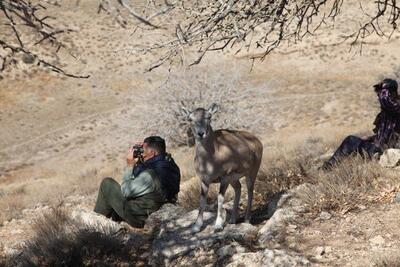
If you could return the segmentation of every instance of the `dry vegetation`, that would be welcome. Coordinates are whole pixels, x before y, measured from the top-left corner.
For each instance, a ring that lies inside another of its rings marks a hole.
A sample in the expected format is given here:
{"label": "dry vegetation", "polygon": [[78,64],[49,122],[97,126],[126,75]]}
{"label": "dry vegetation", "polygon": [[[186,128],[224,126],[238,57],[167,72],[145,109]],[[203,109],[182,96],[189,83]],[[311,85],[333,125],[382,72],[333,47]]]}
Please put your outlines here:
{"label": "dry vegetation", "polygon": [[83,223],[72,218],[68,211],[55,207],[52,211],[37,218],[32,226],[35,236],[24,244],[22,253],[5,262],[9,266],[105,266],[129,264],[136,261],[136,251],[132,251],[129,246],[124,246],[121,239],[118,236],[118,232],[110,227],[103,228],[93,227],[89,227]]}
{"label": "dry vegetation", "polygon": [[213,127],[216,129],[222,128],[239,129],[245,129],[260,135],[267,125],[269,118],[262,116],[258,116],[265,107],[268,101],[267,94],[271,88],[267,81],[256,85],[245,79],[245,75],[249,70],[234,64],[228,65],[218,65],[210,66],[206,72],[200,72],[197,70],[187,70],[180,74],[171,74],[163,85],[153,90],[142,98],[144,103],[151,102],[151,105],[146,105],[143,110],[141,120],[147,122],[146,126],[142,128],[143,135],[147,135],[151,133],[157,134],[165,137],[169,145],[173,146],[188,145],[193,145],[194,143],[189,127],[189,123],[181,111],[182,105],[192,110],[199,107],[207,108],[213,103],[219,104],[220,111],[213,117]]}
{"label": "dry vegetation", "polygon": [[[99,172],[95,169],[82,170],[81,174],[77,177],[65,177],[55,182],[49,182],[45,180],[43,182],[31,187],[27,190],[25,185],[16,185],[14,189],[10,189],[6,191],[0,189],[0,224],[20,216],[23,209],[35,207],[38,204],[57,205],[64,202],[66,197],[74,194],[88,196],[94,196],[97,192],[101,180],[105,177],[119,177],[122,171],[117,168],[113,169],[111,167]],[[46,190],[46,193],[43,193],[44,187],[49,188],[50,186],[51,190]],[[94,201],[91,197],[89,200]]]}
{"label": "dry vegetation", "polygon": [[396,254],[392,255],[385,255],[380,257],[380,259],[376,260],[375,267],[400,267],[400,256]]}

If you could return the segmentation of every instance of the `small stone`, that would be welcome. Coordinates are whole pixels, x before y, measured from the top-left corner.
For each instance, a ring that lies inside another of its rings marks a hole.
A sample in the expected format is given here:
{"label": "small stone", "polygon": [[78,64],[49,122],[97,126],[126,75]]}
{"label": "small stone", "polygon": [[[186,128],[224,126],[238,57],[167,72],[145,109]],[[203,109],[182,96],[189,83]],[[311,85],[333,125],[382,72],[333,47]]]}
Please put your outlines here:
{"label": "small stone", "polygon": [[322,246],[318,246],[320,247],[316,247],[315,250],[315,256],[317,259],[321,259],[322,257],[325,253],[325,248]]}
{"label": "small stone", "polygon": [[332,218],[332,216],[329,212],[323,211],[322,211],[319,216],[320,219],[323,220],[328,220]]}
{"label": "small stone", "polygon": [[298,229],[297,225],[289,224],[287,227],[287,229],[289,233],[293,233],[296,232],[297,227]]}
{"label": "small stone", "polygon": [[33,64],[35,61],[35,56],[31,54],[24,54],[22,57],[22,61],[26,64]]}
{"label": "small stone", "polygon": [[365,210],[368,208],[364,205],[360,205],[358,206],[360,210]]}
{"label": "small stone", "polygon": [[227,245],[223,247],[218,250],[218,255],[221,257],[231,256],[235,254],[243,253],[245,252],[245,248],[239,245],[238,243],[234,242],[233,244]]}
{"label": "small stone", "polygon": [[332,252],[332,247],[330,246],[326,246],[325,249],[325,253],[327,254]]}
{"label": "small stone", "polygon": [[395,196],[395,202],[400,203],[400,192],[397,192]]}
{"label": "small stone", "polygon": [[20,229],[14,229],[10,231],[10,234],[14,235],[23,233],[24,232]]}
{"label": "small stone", "polygon": [[379,236],[376,236],[370,239],[369,240],[371,244],[371,245],[378,246],[383,246],[385,244],[385,240],[381,235],[377,235]]}

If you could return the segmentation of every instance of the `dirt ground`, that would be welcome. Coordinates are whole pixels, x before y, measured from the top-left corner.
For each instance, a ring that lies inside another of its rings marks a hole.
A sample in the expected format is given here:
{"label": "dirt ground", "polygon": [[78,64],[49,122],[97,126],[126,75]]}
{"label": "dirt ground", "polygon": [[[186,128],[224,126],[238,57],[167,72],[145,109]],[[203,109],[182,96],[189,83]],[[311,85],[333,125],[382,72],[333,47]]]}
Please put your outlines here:
{"label": "dirt ground", "polygon": [[[139,102],[140,96],[156,88],[166,80],[167,69],[163,68],[150,73],[143,73],[151,59],[145,57],[118,52],[136,42],[145,42],[149,36],[132,36],[109,18],[97,15],[96,1],[91,0],[84,3],[78,8],[66,3],[62,10],[53,10],[66,21],[72,21],[74,27],[79,30],[70,37],[79,56],[77,60],[67,57],[62,59],[66,68],[75,72],[92,75],[89,79],[72,79],[56,75],[48,71],[36,70],[33,66],[20,64],[17,69],[8,70],[0,81],[0,201],[8,213],[0,218],[6,221],[23,215],[18,210],[34,207],[39,203],[54,203],[69,195],[82,194],[94,195],[102,176],[113,176],[120,180],[127,148],[142,137],[135,132],[147,122],[140,120],[141,107],[152,104]],[[293,146],[309,138],[321,137],[325,140],[336,142],[348,134],[370,131],[378,106],[371,86],[381,77],[395,74],[399,68],[400,36],[395,34],[389,41],[379,39],[369,40],[361,56],[349,50],[348,43],[338,44],[343,33],[349,32],[348,22],[353,20],[358,11],[358,1],[348,1],[346,14],[338,20],[336,28],[315,37],[306,38],[303,42],[282,48],[262,62],[256,62],[252,72],[246,55],[232,56],[221,54],[209,55],[197,69],[203,72],[234,63],[235,67],[243,69],[244,77],[255,85],[266,84],[268,104],[254,116],[269,116],[270,124],[266,125],[261,138],[268,154],[269,147]],[[307,255],[315,256],[315,247],[328,245],[332,249],[317,260],[321,266],[372,266],[384,255],[395,254],[400,249],[399,209],[398,204],[378,204],[358,212],[354,212],[322,222],[314,221],[299,233],[300,242],[297,249]],[[194,153],[191,148],[175,148],[172,152],[184,173],[193,173],[190,161]],[[385,241],[377,245],[370,240],[380,235]],[[1,231],[0,240],[5,240],[7,233]],[[229,67],[220,69],[229,77]]]}
{"label": "dirt ground", "polygon": [[328,220],[324,221],[317,218],[307,227],[299,232],[297,249],[315,260],[316,265],[321,266],[394,266],[395,262],[398,266],[398,252],[400,247],[399,236],[400,234],[398,218],[400,211],[398,202],[391,204],[378,204],[341,216],[335,216]]}

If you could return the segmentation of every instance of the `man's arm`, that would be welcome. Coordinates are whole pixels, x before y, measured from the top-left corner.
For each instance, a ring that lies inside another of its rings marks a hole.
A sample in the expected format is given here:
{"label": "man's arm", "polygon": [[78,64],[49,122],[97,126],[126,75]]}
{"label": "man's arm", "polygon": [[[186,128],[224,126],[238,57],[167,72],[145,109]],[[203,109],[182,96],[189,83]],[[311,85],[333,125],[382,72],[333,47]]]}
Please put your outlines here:
{"label": "man's arm", "polygon": [[400,102],[395,99],[391,96],[389,91],[387,89],[383,89],[379,94],[379,101],[382,109],[386,111],[396,113],[400,113]]}
{"label": "man's arm", "polygon": [[150,171],[146,170],[142,172],[136,177],[132,174],[133,167],[127,167],[124,174],[123,181],[121,187],[121,191],[124,197],[129,198],[133,198],[141,196],[154,191],[154,184],[152,174]]}

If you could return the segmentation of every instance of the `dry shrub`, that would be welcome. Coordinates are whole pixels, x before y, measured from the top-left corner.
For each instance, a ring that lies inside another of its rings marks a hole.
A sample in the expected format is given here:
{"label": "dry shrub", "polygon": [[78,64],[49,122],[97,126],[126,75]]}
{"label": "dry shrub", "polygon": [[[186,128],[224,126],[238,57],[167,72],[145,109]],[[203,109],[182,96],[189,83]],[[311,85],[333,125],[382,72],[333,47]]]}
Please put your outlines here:
{"label": "dry shrub", "polygon": [[33,224],[33,228],[35,236],[24,244],[22,253],[9,260],[8,265],[13,266],[107,266],[124,265],[128,266],[135,260],[134,255],[134,251],[130,251],[129,247],[123,245],[122,241],[115,234],[117,230],[110,227],[103,227],[100,229],[96,229],[72,218],[67,211],[60,208],[55,208],[51,212],[40,217]]}
{"label": "dry shrub", "polygon": [[213,103],[218,104],[220,109],[213,119],[213,125],[214,129],[224,128],[237,129],[244,129],[251,132],[260,133],[264,130],[269,118],[265,116],[258,116],[265,108],[268,98],[266,94],[268,90],[268,86],[264,83],[255,85],[247,81],[245,75],[248,71],[245,67],[241,67],[233,65],[227,66],[215,66],[203,71],[199,71],[199,69],[189,70],[180,74],[174,74],[161,86],[144,95],[142,102],[147,104],[142,109],[140,121],[145,121],[147,124],[140,130],[142,135],[156,134],[165,137],[171,146],[189,145],[193,145],[193,139],[189,129],[187,119],[182,115],[181,110],[182,105],[192,110],[199,107],[207,108]]}
{"label": "dry shrub", "polygon": [[319,164],[318,157],[324,151],[325,143],[319,138],[309,138],[304,141],[302,145],[297,145],[293,147],[285,147],[284,144],[275,144],[271,147],[265,147],[264,150],[269,152],[264,152],[263,161],[256,181],[255,192],[265,203],[273,194],[290,189],[302,183],[310,181],[310,170]]}
{"label": "dry shrub", "polygon": [[10,192],[6,192],[2,191],[0,194],[0,227],[4,221],[9,221],[9,220],[18,216],[21,210],[24,206],[24,204],[21,200],[23,197],[25,193],[25,189],[24,187],[20,187]]}
{"label": "dry shrub", "polygon": [[346,159],[339,163],[336,167],[329,171],[323,172],[324,171],[315,172],[311,181],[313,184],[306,187],[299,195],[307,205],[311,211],[318,212],[324,210],[330,210],[346,212],[359,206],[375,200],[374,195],[380,194],[386,188],[391,184],[396,183],[396,179],[388,170],[383,168],[375,161],[369,161],[360,156],[354,156]]}
{"label": "dry shrub", "polygon": [[[184,208],[189,211],[199,208],[200,202],[200,191],[201,193],[200,179],[196,177],[193,177],[184,182],[181,186],[178,199],[178,204]],[[219,184],[212,184],[209,189],[207,199],[207,203],[216,203],[218,195],[219,189]],[[233,196],[233,189],[228,189],[225,195],[225,202],[231,200]]]}
{"label": "dry shrub", "polygon": [[378,256],[378,258],[375,263],[374,266],[379,267],[400,267],[400,256],[397,254],[385,254],[387,255],[382,255]]}

